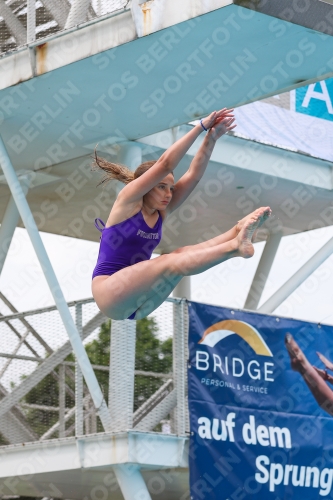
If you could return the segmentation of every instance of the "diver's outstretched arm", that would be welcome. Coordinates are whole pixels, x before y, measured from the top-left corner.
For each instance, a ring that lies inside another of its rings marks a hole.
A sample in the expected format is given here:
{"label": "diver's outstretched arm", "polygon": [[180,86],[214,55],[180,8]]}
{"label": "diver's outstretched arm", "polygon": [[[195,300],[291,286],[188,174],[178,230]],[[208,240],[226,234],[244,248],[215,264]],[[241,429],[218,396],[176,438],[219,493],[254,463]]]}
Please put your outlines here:
{"label": "diver's outstretched arm", "polygon": [[233,110],[226,109],[219,112],[220,114],[215,117],[215,121],[205,137],[198,151],[195,155],[188,170],[179,180],[175,185],[172,199],[167,209],[167,214],[169,214],[180,206],[194,189],[202,177],[207,167],[210,158],[217,140],[223,135],[235,128]]}
{"label": "diver's outstretched arm", "polygon": [[[151,168],[145,172],[139,177],[133,180],[122,189],[117,198],[120,203],[127,204],[136,203],[165,177],[175,169],[188,150],[203,131],[203,127],[198,124],[166,150]],[[216,121],[223,118],[227,111],[225,108],[219,111],[215,111],[202,120],[204,127],[210,129]]]}

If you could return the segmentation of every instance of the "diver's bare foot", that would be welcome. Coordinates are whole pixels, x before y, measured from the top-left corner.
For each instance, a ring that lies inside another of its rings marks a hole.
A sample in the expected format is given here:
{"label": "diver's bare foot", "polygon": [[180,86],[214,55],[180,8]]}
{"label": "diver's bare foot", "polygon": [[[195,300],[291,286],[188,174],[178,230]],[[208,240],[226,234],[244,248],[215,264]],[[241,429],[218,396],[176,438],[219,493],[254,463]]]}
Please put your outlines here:
{"label": "diver's bare foot", "polygon": [[245,222],[236,239],[238,247],[237,249],[240,256],[244,258],[249,258],[253,256],[254,252],[254,248],[252,242],[252,238],[255,231],[257,230],[260,223],[260,219],[256,216],[252,217],[254,218],[249,219]]}
{"label": "diver's bare foot", "polygon": [[308,370],[311,366],[304,354],[290,333],[286,333],[285,340],[286,347],[290,357],[291,362],[291,366],[294,371],[298,371],[299,373],[303,373]]}
{"label": "diver's bare foot", "polygon": [[271,207],[260,207],[250,214],[246,216],[237,223],[236,228],[237,232],[239,233],[244,226],[245,223],[249,220],[255,218],[260,218],[260,222],[258,227],[260,227],[270,216],[272,212],[270,208]]}

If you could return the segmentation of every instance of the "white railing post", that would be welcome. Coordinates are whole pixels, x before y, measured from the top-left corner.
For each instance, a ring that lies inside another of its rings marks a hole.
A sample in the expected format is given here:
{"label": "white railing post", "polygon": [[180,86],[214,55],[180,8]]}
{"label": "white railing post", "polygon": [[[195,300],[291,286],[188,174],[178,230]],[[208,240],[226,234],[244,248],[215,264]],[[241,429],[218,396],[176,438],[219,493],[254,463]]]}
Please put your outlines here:
{"label": "white railing post", "polygon": [[[84,431],[83,428],[83,379],[82,372],[79,365],[78,361],[76,359],[75,366],[75,436],[82,436]],[[82,305],[83,304],[79,303],[75,305],[76,322],[76,326],[81,339],[82,339]]]}
{"label": "white railing post", "polygon": [[87,19],[88,11],[90,4],[90,0],[72,0],[71,6],[66,22],[64,29],[68,29],[76,25],[83,23]]}
{"label": "white railing post", "polygon": [[189,306],[188,302],[184,300],[183,303],[183,316],[182,321],[183,319],[184,337],[184,365],[185,387],[185,395],[184,404],[185,410],[184,408],[185,414],[185,433],[189,433],[190,431],[189,406],[188,408],[188,373],[189,351],[188,347],[189,327]]}
{"label": "white railing post", "polygon": [[181,435],[185,435],[186,425],[185,427],[186,419],[186,405],[185,401],[186,385],[185,335],[185,316],[186,300],[182,300],[178,303],[175,303],[173,308],[174,314],[174,325],[173,348],[173,362],[174,388],[176,389],[177,399],[177,404],[174,413],[174,425],[176,434]]}
{"label": "white railing post", "polygon": [[110,358],[109,398],[109,406],[112,425],[111,426],[112,431],[124,431],[133,428],[133,413],[134,391],[136,328],[136,321],[128,320],[124,320],[120,321],[112,320],[111,327]]}
{"label": "white railing post", "polygon": [[27,42],[27,33],[23,25],[20,21],[16,16],[10,7],[6,4],[4,0],[0,0],[0,15],[4,20],[9,30],[14,37],[16,41],[18,46],[25,45]]}
{"label": "white railing post", "polygon": [[65,388],[65,367],[62,363],[59,367],[59,436],[60,438],[65,437],[65,393],[66,395]]}
{"label": "white railing post", "polygon": [[92,401],[91,400],[90,417],[90,432],[93,434],[97,433],[97,415],[95,407]]}
{"label": "white railing post", "polygon": [[28,44],[36,40],[36,0],[27,0],[27,42]]}

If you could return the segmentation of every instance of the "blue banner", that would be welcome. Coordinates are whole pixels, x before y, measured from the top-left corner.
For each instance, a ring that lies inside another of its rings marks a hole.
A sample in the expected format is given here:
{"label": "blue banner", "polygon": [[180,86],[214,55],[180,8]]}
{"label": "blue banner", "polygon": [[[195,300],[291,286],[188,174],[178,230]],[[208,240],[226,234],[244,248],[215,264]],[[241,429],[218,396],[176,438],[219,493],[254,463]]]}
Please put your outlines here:
{"label": "blue banner", "polygon": [[190,477],[191,499],[196,500],[283,500],[333,498],[333,363],[333,327],[211,306],[190,302],[189,307],[190,323],[188,385],[191,435],[190,440]]}
{"label": "blue banner", "polygon": [[333,78],[311,84],[311,85],[299,88],[295,90],[295,112],[306,114],[315,117],[333,121]]}

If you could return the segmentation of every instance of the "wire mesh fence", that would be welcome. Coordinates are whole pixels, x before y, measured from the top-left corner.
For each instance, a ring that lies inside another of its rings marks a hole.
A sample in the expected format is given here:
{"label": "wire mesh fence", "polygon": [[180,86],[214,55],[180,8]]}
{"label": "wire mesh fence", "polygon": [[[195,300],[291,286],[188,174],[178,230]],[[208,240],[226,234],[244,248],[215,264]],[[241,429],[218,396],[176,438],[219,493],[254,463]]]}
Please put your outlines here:
{"label": "wire mesh fence", "polygon": [[[83,301],[68,304],[71,314],[78,327],[89,358],[113,419],[112,431],[116,432],[131,429],[169,433],[184,433],[185,407],[186,361],[185,336],[187,316],[186,303],[169,299],[153,315],[138,321],[111,321],[100,312],[92,299]],[[1,351],[0,356],[0,445],[59,438],[105,432],[79,368],[58,312],[54,307],[23,313],[17,313],[1,293],[0,320]]]}
{"label": "wire mesh fence", "polygon": [[106,15],[127,8],[130,0],[13,0],[0,0],[0,55],[9,51],[14,50],[28,43],[33,42],[44,38],[51,34],[68,29],[98,17]]}

